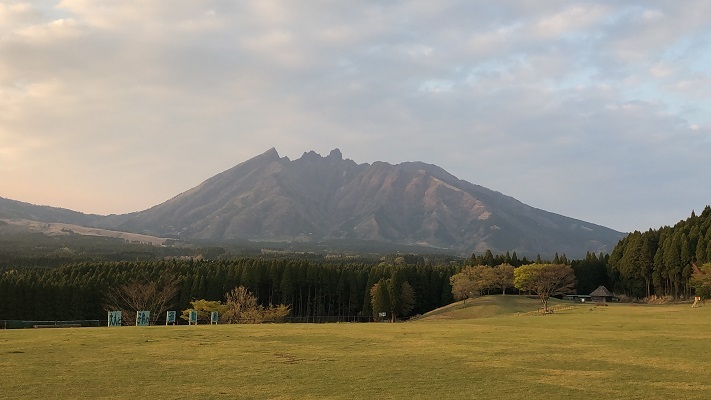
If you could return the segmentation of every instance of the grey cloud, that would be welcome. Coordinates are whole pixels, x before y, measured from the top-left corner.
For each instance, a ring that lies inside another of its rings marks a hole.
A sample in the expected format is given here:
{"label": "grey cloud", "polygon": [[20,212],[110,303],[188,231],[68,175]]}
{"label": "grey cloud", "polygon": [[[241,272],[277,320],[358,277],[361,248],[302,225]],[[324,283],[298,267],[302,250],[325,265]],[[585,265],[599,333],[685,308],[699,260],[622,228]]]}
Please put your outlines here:
{"label": "grey cloud", "polygon": [[[534,206],[622,229],[642,229],[659,224],[666,208],[675,220],[702,206],[706,194],[698,182],[705,178],[700,158],[708,152],[708,103],[698,85],[708,86],[709,77],[692,55],[707,48],[711,17],[705,1],[692,1],[682,7],[666,1],[645,2],[632,8],[614,1],[567,2],[561,1],[532,2],[508,0],[485,5],[468,1],[351,2],[228,2],[204,0],[174,3],[155,1],[91,2],[65,0],[52,9],[41,5],[10,15],[0,27],[0,68],[0,106],[8,112],[0,116],[0,158],[0,173],[17,172],[20,158],[28,168],[22,179],[42,185],[55,180],[82,193],[55,205],[95,212],[123,212],[146,208],[273,146],[293,159],[311,148],[325,155],[336,146],[356,162],[421,160],[438,164],[459,177],[510,194]],[[0,185],[0,196],[42,195],[41,190],[27,191],[13,183]],[[129,188],[143,194],[127,199],[119,197]],[[55,168],[50,178],[31,170]],[[43,200],[18,199],[52,204],[48,189]],[[92,186],[91,195],[76,188]]]}

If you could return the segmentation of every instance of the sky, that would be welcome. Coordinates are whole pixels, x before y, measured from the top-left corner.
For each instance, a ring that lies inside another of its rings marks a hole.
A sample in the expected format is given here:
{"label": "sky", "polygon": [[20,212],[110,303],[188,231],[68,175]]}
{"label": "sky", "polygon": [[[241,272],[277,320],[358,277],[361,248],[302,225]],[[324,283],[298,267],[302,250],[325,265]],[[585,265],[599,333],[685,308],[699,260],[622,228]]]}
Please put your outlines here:
{"label": "sky", "polygon": [[275,147],[280,155],[295,159],[311,149],[325,156],[335,147],[357,163],[421,161],[438,165],[459,178],[504,193],[534,207],[624,231],[645,230],[673,224],[711,203],[711,1],[637,1],[501,0],[489,3],[466,0],[355,1],[51,0],[20,2],[0,0],[0,197],[91,213],[106,214],[139,211],[163,202],[218,173]]}

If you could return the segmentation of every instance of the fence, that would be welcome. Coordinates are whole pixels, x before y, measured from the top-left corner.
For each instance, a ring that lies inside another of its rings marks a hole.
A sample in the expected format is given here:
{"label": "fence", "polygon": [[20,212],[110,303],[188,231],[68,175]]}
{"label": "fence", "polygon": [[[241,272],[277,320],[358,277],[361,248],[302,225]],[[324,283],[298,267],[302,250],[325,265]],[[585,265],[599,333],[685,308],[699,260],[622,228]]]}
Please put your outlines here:
{"label": "fence", "polygon": [[577,308],[577,306],[573,305],[557,305],[549,307],[547,313],[542,307],[537,310],[524,313],[520,313],[517,315],[521,316],[542,315],[569,310]]}
{"label": "fence", "polygon": [[74,327],[95,327],[102,326],[100,320],[70,320],[66,321],[56,320],[50,321],[28,320],[0,320],[0,327],[4,329],[42,328],[51,328]]}

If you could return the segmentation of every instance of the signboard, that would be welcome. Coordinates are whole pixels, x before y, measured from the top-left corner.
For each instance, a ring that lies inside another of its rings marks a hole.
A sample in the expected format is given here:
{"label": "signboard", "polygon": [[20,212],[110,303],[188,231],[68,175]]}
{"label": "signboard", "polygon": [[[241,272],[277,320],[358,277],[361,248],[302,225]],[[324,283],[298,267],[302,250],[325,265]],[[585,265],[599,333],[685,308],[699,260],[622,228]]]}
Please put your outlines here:
{"label": "signboard", "polygon": [[198,313],[196,310],[190,310],[189,315],[189,325],[195,324],[196,325],[197,325]]}
{"label": "signboard", "polygon": [[120,311],[109,311],[108,314],[108,326],[110,327],[121,326],[122,324],[122,312]]}
{"label": "signboard", "polygon": [[137,311],[136,324],[136,326],[149,326],[150,324],[150,311]]}
{"label": "signboard", "polygon": [[218,312],[216,311],[212,311],[211,314],[211,324],[218,324]]}
{"label": "signboard", "polygon": [[382,319],[383,318],[387,316],[387,313],[385,312],[380,312],[379,315]]}
{"label": "signboard", "polygon": [[175,325],[176,323],[176,311],[167,311],[166,320],[166,325],[171,324]]}

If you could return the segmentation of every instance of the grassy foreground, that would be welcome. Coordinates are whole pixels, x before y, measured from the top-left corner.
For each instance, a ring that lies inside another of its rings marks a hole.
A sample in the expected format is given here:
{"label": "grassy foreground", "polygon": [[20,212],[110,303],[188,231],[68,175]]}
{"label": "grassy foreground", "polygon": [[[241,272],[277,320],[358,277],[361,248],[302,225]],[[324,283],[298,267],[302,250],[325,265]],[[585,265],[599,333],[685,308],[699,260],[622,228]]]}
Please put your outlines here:
{"label": "grassy foreground", "polygon": [[511,314],[479,319],[425,320],[409,323],[244,325],[7,330],[0,330],[0,398],[172,398],[259,399],[374,398],[385,399],[542,398],[708,399],[711,392],[711,305],[693,309],[688,305],[651,306],[633,305],[613,305],[606,307],[583,306],[549,316],[518,316]]}

